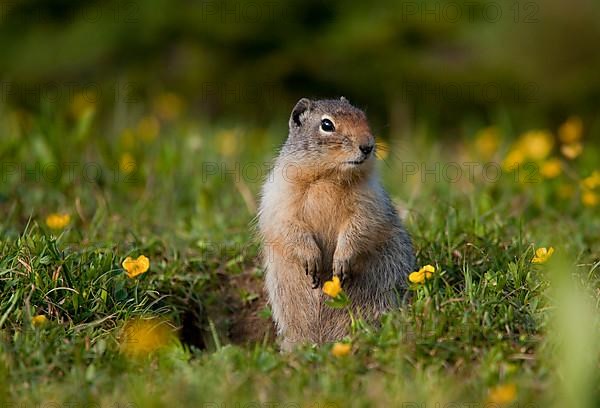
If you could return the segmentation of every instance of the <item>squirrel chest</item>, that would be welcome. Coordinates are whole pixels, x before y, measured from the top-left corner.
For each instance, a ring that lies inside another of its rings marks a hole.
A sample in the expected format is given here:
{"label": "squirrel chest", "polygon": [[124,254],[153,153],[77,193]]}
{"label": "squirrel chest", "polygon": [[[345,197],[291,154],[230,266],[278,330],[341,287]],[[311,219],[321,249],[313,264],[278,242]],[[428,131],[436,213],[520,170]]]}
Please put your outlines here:
{"label": "squirrel chest", "polygon": [[340,228],[350,216],[350,210],[351,206],[348,189],[338,184],[328,181],[317,181],[305,186],[298,198],[296,216],[309,227],[317,239],[327,242],[335,242]]}

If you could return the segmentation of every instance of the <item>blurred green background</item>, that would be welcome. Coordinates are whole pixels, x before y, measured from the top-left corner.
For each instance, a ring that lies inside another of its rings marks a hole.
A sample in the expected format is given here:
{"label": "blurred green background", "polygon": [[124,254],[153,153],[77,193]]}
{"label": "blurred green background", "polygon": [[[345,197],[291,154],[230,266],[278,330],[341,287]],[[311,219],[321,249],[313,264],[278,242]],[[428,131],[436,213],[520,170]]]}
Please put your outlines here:
{"label": "blurred green background", "polygon": [[550,118],[558,124],[573,112],[588,118],[597,115],[600,92],[600,55],[597,51],[600,38],[600,3],[594,0],[498,1],[461,0],[352,2],[348,1],[245,0],[225,1],[110,0],[106,1],[39,0],[5,1],[0,2],[0,80],[2,84],[2,102],[37,110],[43,103],[70,102],[79,91],[108,110],[115,100],[141,110],[152,95],[167,91],[181,95],[192,114],[210,119],[232,117],[263,122],[287,114],[298,97],[327,97],[344,95],[366,110],[377,126],[403,129],[425,115],[429,123],[451,125],[459,117],[491,117],[504,110],[540,122]]}
{"label": "blurred green background", "polygon": [[[597,0],[421,1],[198,0],[0,1],[0,406],[41,406],[40,402],[99,402],[93,406],[199,406],[201,402],[221,401],[220,406],[241,406],[240,401],[306,401],[308,406],[397,406],[408,401],[428,401],[423,406],[441,406],[440,401],[533,402],[544,407],[566,395],[556,406],[598,406],[599,389],[600,199],[600,111],[600,4]],[[424,285],[411,287],[413,298],[383,321],[380,331],[357,326],[350,338],[352,355],[334,359],[328,347],[304,349],[285,356],[278,352],[265,299],[259,241],[253,228],[260,187],[285,136],[289,112],[299,97],[333,97],[342,95],[366,110],[378,142],[378,159],[384,186],[400,209],[414,242],[418,265],[435,265],[436,276]],[[180,343],[138,362],[122,351],[128,322],[159,317],[175,326]],[[125,273],[123,261],[143,255],[149,259],[150,269],[135,278]],[[538,252],[556,248],[548,267],[532,262]]]}

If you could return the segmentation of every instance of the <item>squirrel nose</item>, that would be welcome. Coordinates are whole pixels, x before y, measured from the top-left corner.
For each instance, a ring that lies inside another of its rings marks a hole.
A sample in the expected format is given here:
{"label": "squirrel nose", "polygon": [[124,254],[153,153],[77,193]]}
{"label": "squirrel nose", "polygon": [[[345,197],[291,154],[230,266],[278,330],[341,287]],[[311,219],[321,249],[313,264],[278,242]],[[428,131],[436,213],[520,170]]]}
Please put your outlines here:
{"label": "squirrel nose", "polygon": [[366,155],[370,154],[372,151],[374,147],[374,145],[372,144],[364,144],[359,146],[360,151]]}

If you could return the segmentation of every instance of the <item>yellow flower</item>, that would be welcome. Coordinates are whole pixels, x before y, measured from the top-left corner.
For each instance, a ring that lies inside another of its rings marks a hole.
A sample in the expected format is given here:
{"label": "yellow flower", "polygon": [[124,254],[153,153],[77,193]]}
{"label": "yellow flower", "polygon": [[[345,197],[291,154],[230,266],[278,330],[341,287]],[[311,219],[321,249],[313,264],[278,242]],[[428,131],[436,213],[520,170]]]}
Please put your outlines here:
{"label": "yellow flower", "polygon": [[409,281],[413,283],[422,283],[425,281],[425,277],[423,273],[419,272],[411,272],[413,273],[409,274]]}
{"label": "yellow flower", "polygon": [[424,266],[419,270],[425,273],[425,278],[430,279],[433,275],[433,274],[435,271],[435,267],[429,264]]}
{"label": "yellow flower", "polygon": [[95,106],[97,95],[85,93],[78,93],[73,95],[73,98],[70,104],[70,113],[74,118],[78,119],[95,111]]}
{"label": "yellow flower", "polygon": [[52,229],[58,230],[66,227],[70,222],[70,215],[66,213],[54,213],[47,216],[45,221],[47,226]]}
{"label": "yellow flower", "polygon": [[337,297],[341,292],[342,291],[341,284],[340,280],[338,276],[333,276],[332,280],[328,281],[325,282],[322,289],[325,294],[333,298]]}
{"label": "yellow flower", "polygon": [[572,160],[576,158],[582,153],[583,149],[583,145],[579,142],[575,142],[575,143],[568,144],[561,146],[561,153],[567,158],[571,160]]}
{"label": "yellow flower", "polygon": [[129,278],[133,278],[144,273],[149,269],[150,263],[148,258],[144,255],[140,255],[137,259],[132,259],[131,257],[127,257],[122,263],[123,268],[125,269],[126,273]]}
{"label": "yellow flower", "polygon": [[376,143],[376,154],[377,158],[381,160],[385,160],[389,155],[389,151],[390,147],[385,141],[381,141]]}
{"label": "yellow flower", "polygon": [[589,207],[593,207],[597,206],[600,202],[600,196],[597,194],[591,191],[584,191],[582,194],[581,199],[584,206]]}
{"label": "yellow flower", "polygon": [[555,178],[561,174],[562,169],[562,165],[560,160],[556,158],[553,158],[546,161],[541,165],[540,172],[542,176],[548,179]]}
{"label": "yellow flower", "polygon": [[488,398],[489,403],[496,404],[509,404],[516,399],[517,392],[517,388],[515,384],[511,383],[497,386],[493,388],[489,391]]}
{"label": "yellow flower", "polygon": [[33,326],[37,327],[42,326],[46,324],[48,320],[46,316],[44,315],[35,315],[37,316],[33,316],[31,321]]}
{"label": "yellow flower", "polygon": [[485,158],[491,158],[497,150],[500,144],[499,140],[500,138],[498,129],[495,127],[488,127],[481,130],[477,133],[475,143],[475,147],[479,154]]}
{"label": "yellow flower", "polygon": [[153,116],[148,116],[143,118],[138,122],[137,127],[137,133],[142,140],[149,142],[153,140],[158,136],[160,129],[160,124],[157,118]]}
{"label": "yellow flower", "polygon": [[218,143],[218,149],[221,155],[227,157],[232,157],[237,153],[238,149],[238,139],[235,130],[226,130],[219,132],[216,136]]}
{"label": "yellow flower", "polygon": [[522,164],[525,160],[525,153],[519,148],[513,148],[507,155],[502,164],[502,168],[506,171],[510,171],[515,170],[515,168]]}
{"label": "yellow flower", "polygon": [[551,257],[554,252],[554,248],[552,247],[547,248],[543,247],[539,248],[535,251],[535,255],[531,262],[534,263],[544,263]]}
{"label": "yellow flower", "polygon": [[342,357],[347,355],[350,354],[351,350],[351,344],[347,343],[336,342],[333,346],[331,350],[331,353],[336,357]]}
{"label": "yellow flower", "polygon": [[127,128],[125,129],[124,129],[120,136],[122,147],[128,149],[132,149],[135,145],[135,137],[134,133],[131,129]]}
{"label": "yellow flower", "polygon": [[183,102],[181,98],[174,93],[168,92],[159,95],[154,99],[153,104],[155,113],[162,119],[167,120],[171,120],[175,119],[180,116],[183,109]]}
{"label": "yellow flower", "polygon": [[554,142],[552,136],[548,131],[538,130],[529,131],[522,135],[518,143],[527,157],[534,160],[542,160],[546,158],[552,149]]}
{"label": "yellow flower", "polygon": [[123,173],[128,174],[132,173],[136,168],[137,166],[135,159],[132,154],[126,152],[121,155],[119,162],[119,168]]}
{"label": "yellow flower", "polygon": [[409,278],[410,282],[415,283],[422,283],[427,279],[431,279],[433,276],[434,271],[435,273],[435,269],[436,268],[431,265],[426,265],[419,269],[420,270],[416,272],[412,272],[409,276]]}
{"label": "yellow flower", "polygon": [[172,327],[166,321],[155,318],[150,319],[135,319],[126,323],[119,339],[121,351],[131,356],[144,356],[150,353],[161,349],[173,342],[175,338]]}
{"label": "yellow flower", "polygon": [[582,121],[579,117],[573,116],[568,119],[559,129],[559,137],[561,142],[567,144],[571,144],[580,140],[582,135],[583,125]]}
{"label": "yellow flower", "polygon": [[562,184],[558,186],[557,193],[560,198],[564,199],[568,199],[572,197],[574,192],[574,189],[572,185],[568,184]]}
{"label": "yellow flower", "polygon": [[583,179],[581,183],[583,188],[588,190],[592,190],[598,187],[600,187],[600,172],[598,171],[593,171],[593,173],[589,176],[587,178]]}

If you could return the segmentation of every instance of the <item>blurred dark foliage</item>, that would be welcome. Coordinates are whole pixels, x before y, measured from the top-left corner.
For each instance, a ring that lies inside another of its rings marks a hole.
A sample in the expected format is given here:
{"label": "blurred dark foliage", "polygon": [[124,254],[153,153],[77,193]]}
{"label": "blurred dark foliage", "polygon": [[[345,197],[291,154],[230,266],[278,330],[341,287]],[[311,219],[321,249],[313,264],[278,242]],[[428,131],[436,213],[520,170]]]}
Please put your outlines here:
{"label": "blurred dark foliage", "polygon": [[480,1],[413,1],[381,0],[376,2],[331,0],[239,0],[217,1],[189,0],[172,1],[162,0],[0,0],[0,77],[3,102],[35,109],[44,92],[62,95],[49,101],[67,100],[64,96],[81,88],[98,88],[104,100],[130,99],[144,101],[157,92],[172,91],[184,97],[194,111],[211,118],[227,116],[266,119],[287,111],[299,96],[345,96],[368,110],[381,123],[392,125],[408,116],[427,114],[435,121],[453,121],[458,115],[487,114],[499,108],[561,120],[569,113],[596,115],[600,93],[600,24],[600,3],[594,0]]}

